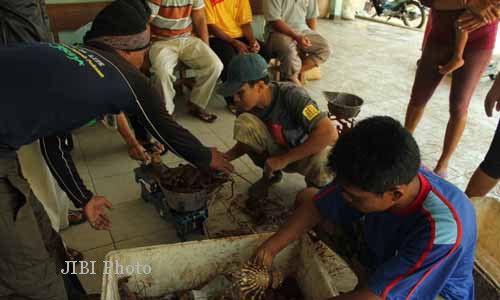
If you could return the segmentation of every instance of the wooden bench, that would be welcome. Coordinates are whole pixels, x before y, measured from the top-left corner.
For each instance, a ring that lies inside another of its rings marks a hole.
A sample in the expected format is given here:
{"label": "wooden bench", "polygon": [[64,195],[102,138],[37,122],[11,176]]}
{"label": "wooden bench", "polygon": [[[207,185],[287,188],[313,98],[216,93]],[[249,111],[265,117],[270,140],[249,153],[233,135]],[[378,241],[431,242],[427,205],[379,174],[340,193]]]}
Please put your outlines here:
{"label": "wooden bench", "polygon": [[93,21],[99,12],[112,1],[103,1],[105,2],[83,3],[57,4],[47,4],[46,6],[48,15],[50,19],[51,30],[55,41],[59,43],[60,39],[59,34],[66,31],[74,31]]}

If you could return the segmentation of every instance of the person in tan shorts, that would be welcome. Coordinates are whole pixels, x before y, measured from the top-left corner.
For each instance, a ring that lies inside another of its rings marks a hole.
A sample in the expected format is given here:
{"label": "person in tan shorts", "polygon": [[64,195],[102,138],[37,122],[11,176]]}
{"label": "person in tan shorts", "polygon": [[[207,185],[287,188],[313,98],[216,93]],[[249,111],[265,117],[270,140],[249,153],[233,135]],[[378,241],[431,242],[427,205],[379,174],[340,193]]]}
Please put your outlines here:
{"label": "person in tan shorts", "polygon": [[309,70],[325,62],[331,56],[331,48],[328,41],[316,31],[317,27],[318,7],[316,0],[269,0],[263,2],[264,16],[267,22],[266,29],[266,52],[276,56],[280,61],[281,71],[284,79],[291,81],[301,86],[299,74]]}
{"label": "person in tan shorts", "polygon": [[223,95],[233,95],[236,104],[240,111],[245,111],[235,120],[234,135],[236,143],[226,154],[227,160],[234,160],[243,155],[248,154],[255,164],[263,168],[263,177],[250,187],[249,194],[252,199],[257,194],[266,189],[271,185],[280,181],[282,177],[281,171],[297,173],[304,175],[308,186],[322,187],[332,181],[333,177],[326,164],[329,151],[338,138],[338,133],[324,111],[320,111],[317,105],[303,88],[289,82],[270,82],[268,75],[268,67],[266,61],[259,54],[249,53],[236,56],[228,66],[228,79],[219,89],[219,93]]}

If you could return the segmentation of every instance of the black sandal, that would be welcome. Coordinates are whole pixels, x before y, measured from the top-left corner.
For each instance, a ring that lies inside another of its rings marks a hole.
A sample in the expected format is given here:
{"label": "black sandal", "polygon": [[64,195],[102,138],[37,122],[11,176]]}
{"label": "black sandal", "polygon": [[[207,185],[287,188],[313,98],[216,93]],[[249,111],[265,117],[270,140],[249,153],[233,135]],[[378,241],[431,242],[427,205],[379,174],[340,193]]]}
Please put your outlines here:
{"label": "black sandal", "polygon": [[230,113],[234,115],[237,115],[238,114],[238,110],[236,105],[234,104],[227,104],[227,108]]}
{"label": "black sandal", "polygon": [[67,260],[70,261],[72,261],[79,262],[83,260],[83,254],[79,251],[75,249],[68,247],[66,249]]}
{"label": "black sandal", "polygon": [[207,112],[197,108],[196,108],[188,110],[190,111],[188,112],[195,117],[207,123],[213,123],[217,118],[217,116],[213,114]]}

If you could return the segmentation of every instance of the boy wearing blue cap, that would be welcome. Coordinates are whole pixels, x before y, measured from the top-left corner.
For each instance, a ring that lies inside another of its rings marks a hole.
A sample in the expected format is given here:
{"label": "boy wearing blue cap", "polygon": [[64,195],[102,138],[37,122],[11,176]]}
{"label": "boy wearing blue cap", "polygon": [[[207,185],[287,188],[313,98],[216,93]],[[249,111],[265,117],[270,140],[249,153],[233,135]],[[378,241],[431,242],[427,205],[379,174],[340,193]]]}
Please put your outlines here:
{"label": "boy wearing blue cap", "polygon": [[320,111],[317,104],[308,94],[305,89],[289,82],[270,82],[267,63],[259,54],[250,53],[236,56],[228,66],[228,79],[219,89],[219,93],[224,96],[234,96],[235,103],[242,112],[236,120],[234,130],[234,137],[237,142],[226,154],[229,160],[233,160],[248,154],[255,164],[263,168],[263,178],[252,185],[249,192],[251,198],[256,198],[257,194],[266,191],[269,186],[280,181],[282,177],[281,170],[292,173],[299,173],[305,176],[305,180],[308,186],[323,187],[332,180],[332,175],[326,167],[327,157],[331,147],[336,141],[339,135],[325,112]]}

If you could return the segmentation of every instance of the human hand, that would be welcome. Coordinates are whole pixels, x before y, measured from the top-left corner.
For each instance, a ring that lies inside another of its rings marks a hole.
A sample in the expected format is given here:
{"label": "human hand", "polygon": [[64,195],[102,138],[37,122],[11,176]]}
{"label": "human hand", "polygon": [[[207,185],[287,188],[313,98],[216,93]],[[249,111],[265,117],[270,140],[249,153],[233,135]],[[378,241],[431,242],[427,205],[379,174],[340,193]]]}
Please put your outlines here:
{"label": "human hand", "polygon": [[85,206],[83,210],[86,217],[89,223],[94,229],[99,230],[107,230],[111,229],[111,222],[106,213],[106,208],[111,209],[112,205],[105,197],[99,196],[93,196],[89,202]]}
{"label": "human hand", "polygon": [[258,53],[260,50],[260,45],[257,40],[254,40],[250,42],[250,44],[249,51],[254,53]]}
{"label": "human hand", "polygon": [[496,105],[496,111],[500,111],[500,77],[497,77],[492,87],[488,93],[484,104],[486,113],[488,117],[492,117],[494,109]]}
{"label": "human hand", "polygon": [[458,28],[463,31],[470,32],[474,31],[488,24],[487,23],[487,22],[482,19],[471,13],[465,13],[459,18],[458,23]]}
{"label": "human hand", "polygon": [[499,14],[496,8],[496,5],[486,0],[469,0],[467,7],[469,10],[471,12],[482,20],[486,23],[488,24],[493,22],[498,19],[499,15]]}
{"label": "human hand", "polygon": [[147,149],[148,147],[147,152],[155,154],[160,154],[164,152],[165,150],[165,149],[164,145],[157,141],[154,141],[149,143]]}
{"label": "human hand", "polygon": [[312,44],[310,40],[305,36],[301,35],[300,35],[294,40],[296,40],[299,47],[303,49],[306,49],[312,46]]}
{"label": "human hand", "polygon": [[252,257],[251,260],[252,263],[258,266],[263,266],[270,270],[272,266],[274,258],[274,255],[267,245],[267,243],[264,243],[258,248]]}
{"label": "human hand", "polygon": [[274,156],[276,157],[271,157],[266,160],[264,168],[264,173],[270,175],[277,171],[284,169],[289,163],[283,156]]}
{"label": "human hand", "polygon": [[159,155],[165,151],[165,146],[157,141],[154,141],[149,143],[148,142],[147,149],[142,145],[138,142],[134,143],[131,147],[130,145],[128,151],[129,152],[129,156],[133,159],[148,163],[151,159],[151,154],[157,154]]}
{"label": "human hand", "polygon": [[149,155],[145,149],[140,143],[137,143],[129,147],[128,151],[129,155],[132,159],[137,160],[144,162],[149,162],[151,159],[150,155]]}
{"label": "human hand", "polygon": [[249,49],[249,47],[244,43],[238,40],[234,39],[231,44],[232,44],[232,46],[236,48],[236,49],[239,53],[240,54],[247,53]]}
{"label": "human hand", "polygon": [[210,163],[210,168],[214,169],[215,170],[221,171],[227,174],[233,173],[234,169],[233,165],[229,162],[227,156],[224,154],[220,152],[215,148],[211,148],[210,150],[211,150],[212,159]]}

